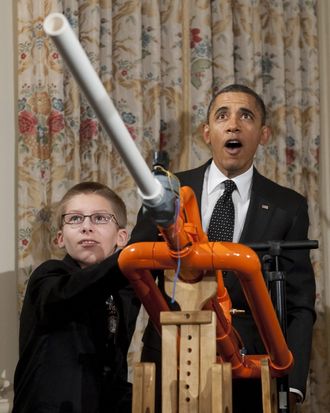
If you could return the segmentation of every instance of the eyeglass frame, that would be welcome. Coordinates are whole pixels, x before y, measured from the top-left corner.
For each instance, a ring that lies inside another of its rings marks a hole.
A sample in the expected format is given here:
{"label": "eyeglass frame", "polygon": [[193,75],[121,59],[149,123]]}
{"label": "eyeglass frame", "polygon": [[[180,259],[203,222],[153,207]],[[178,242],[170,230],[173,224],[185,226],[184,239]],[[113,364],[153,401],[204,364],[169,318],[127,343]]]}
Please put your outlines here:
{"label": "eyeglass frame", "polygon": [[[100,212],[102,213],[95,213],[87,215],[80,213],[68,213],[62,214],[61,219],[62,217],[62,224],[70,225],[78,227],[78,226],[83,224],[84,223],[86,218],[89,218],[91,223],[94,225],[104,225],[113,222],[120,228],[120,226],[114,214]],[[68,215],[84,217],[82,221],[78,223],[68,222],[65,221],[65,217]],[[94,221],[93,217],[98,215],[106,216],[110,219],[106,222],[94,222]]]}

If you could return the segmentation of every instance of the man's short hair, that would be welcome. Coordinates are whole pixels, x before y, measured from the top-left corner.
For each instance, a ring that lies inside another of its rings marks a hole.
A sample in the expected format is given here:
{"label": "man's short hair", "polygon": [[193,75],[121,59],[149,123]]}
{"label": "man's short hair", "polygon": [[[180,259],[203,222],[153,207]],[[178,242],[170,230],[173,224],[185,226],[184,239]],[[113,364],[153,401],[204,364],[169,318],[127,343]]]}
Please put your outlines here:
{"label": "man's short hair", "polygon": [[207,115],[207,123],[209,123],[210,112],[211,112],[214,103],[217,97],[222,94],[232,92],[246,93],[254,97],[259,108],[261,113],[261,117],[262,125],[265,125],[266,121],[267,115],[266,107],[263,100],[254,90],[247,86],[242,84],[231,84],[227,86],[226,86],[217,92],[212,98],[208,108]]}

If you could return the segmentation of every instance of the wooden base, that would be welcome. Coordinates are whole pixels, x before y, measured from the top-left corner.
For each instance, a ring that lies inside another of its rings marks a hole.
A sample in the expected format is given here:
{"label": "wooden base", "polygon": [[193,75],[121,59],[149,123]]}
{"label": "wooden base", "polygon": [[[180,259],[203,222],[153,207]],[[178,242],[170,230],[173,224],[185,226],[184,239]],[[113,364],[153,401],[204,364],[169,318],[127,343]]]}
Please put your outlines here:
{"label": "wooden base", "polygon": [[[232,413],[232,371],[230,363],[217,364],[213,362],[212,352],[209,347],[212,342],[211,337],[213,329],[208,327],[213,325],[214,314],[206,311],[197,313],[162,313],[163,333],[163,344],[162,401],[162,412],[171,413]],[[132,413],[155,413],[155,365],[151,363],[137,363],[134,368],[134,377]],[[261,374],[263,413],[278,413],[278,406],[276,380],[270,376],[268,359],[263,359],[261,363]],[[182,323],[181,330],[181,337],[179,347],[177,336],[180,319]],[[189,324],[187,324],[188,320],[197,322],[199,325],[194,328]],[[196,337],[196,327],[200,329],[200,340],[195,341]],[[180,360],[180,367],[178,370],[178,357],[179,351],[181,355]],[[175,320],[175,325],[169,324]],[[204,355],[199,360],[199,354]],[[211,319],[210,325],[206,322]]]}

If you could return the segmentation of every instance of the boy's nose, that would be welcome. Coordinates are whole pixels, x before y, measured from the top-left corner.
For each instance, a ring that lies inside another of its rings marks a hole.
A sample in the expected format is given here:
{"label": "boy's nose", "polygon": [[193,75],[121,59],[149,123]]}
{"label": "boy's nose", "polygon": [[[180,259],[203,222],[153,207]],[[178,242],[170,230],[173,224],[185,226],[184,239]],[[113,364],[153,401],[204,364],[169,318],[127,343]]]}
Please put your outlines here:
{"label": "boy's nose", "polygon": [[88,228],[86,227],[82,227],[81,230],[82,233],[93,232],[92,227]]}
{"label": "boy's nose", "polygon": [[91,221],[91,218],[87,216],[86,216],[82,224],[81,225],[81,231],[83,232],[92,231],[93,229],[93,225]]}

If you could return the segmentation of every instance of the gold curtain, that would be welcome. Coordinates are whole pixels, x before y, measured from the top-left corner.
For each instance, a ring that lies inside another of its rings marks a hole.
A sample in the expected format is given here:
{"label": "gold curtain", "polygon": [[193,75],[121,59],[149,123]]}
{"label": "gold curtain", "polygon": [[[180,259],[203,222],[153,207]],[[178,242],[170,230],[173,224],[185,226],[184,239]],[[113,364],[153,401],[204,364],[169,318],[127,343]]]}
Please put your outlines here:
{"label": "gold curtain", "polygon": [[[54,45],[46,36],[42,27],[43,20],[51,11],[65,14],[112,99],[119,113],[147,163],[151,164],[153,151],[163,149],[170,153],[172,171],[182,170],[199,165],[211,155],[201,138],[201,128],[212,93],[232,82],[244,83],[254,88],[263,96],[268,107],[273,130],[272,141],[256,155],[256,164],[260,172],[282,184],[293,188],[307,196],[311,222],[310,239],[320,239],[318,179],[320,130],[316,0],[293,0],[289,2],[268,0],[105,0],[17,0],[18,24],[18,117],[19,125],[18,148],[18,286],[21,303],[27,281],[33,268],[43,260],[59,255],[54,242],[55,229],[50,218],[55,205],[69,187],[82,180],[98,180],[107,184],[121,195],[128,206],[129,224],[132,229],[140,202],[134,182],[107,135],[103,132],[98,120],[68,71]],[[303,412],[328,412],[330,408],[330,387],[329,372],[324,368],[329,362],[323,337],[326,329],[324,293],[325,277],[321,270],[321,249],[312,251],[317,283],[317,307],[318,318],[315,328],[309,388]],[[131,346],[130,362],[138,358],[144,314],[137,325],[137,334]]]}

